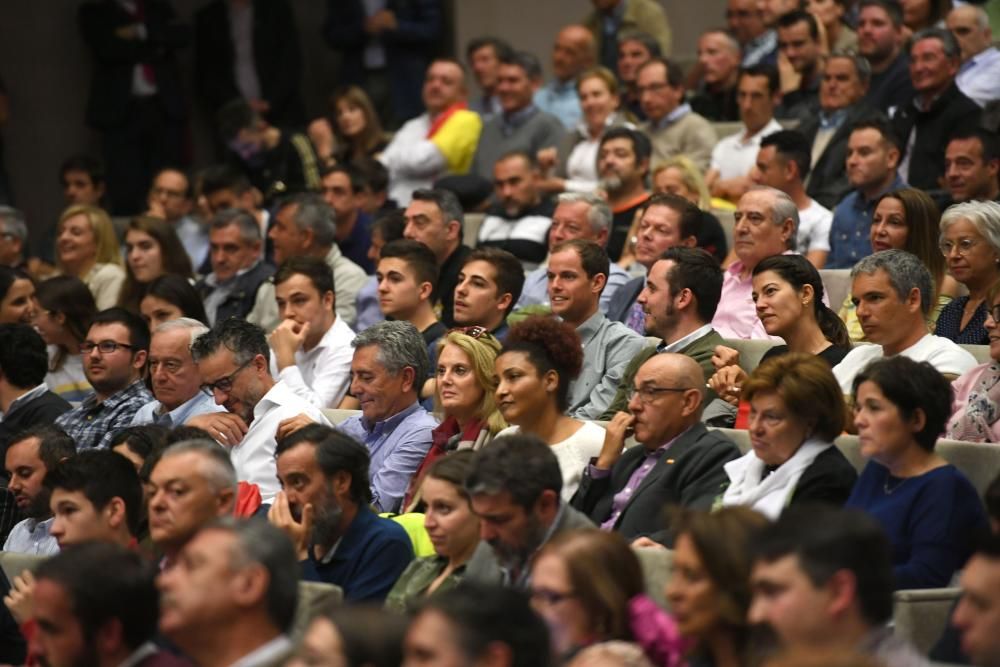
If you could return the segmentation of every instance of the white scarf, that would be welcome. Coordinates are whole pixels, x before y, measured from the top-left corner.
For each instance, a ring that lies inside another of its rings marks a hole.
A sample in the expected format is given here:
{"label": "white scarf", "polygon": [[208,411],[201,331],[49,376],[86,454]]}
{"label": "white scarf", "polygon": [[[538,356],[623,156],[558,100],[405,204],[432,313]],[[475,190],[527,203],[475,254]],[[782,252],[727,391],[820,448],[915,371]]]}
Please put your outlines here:
{"label": "white scarf", "polygon": [[818,455],[833,445],[816,439],[807,439],[798,449],[791,458],[781,465],[763,480],[766,464],[758,458],[752,449],[742,457],[724,465],[724,469],[730,480],[722,501],[723,506],[741,505],[750,507],[771,519],[776,519],[787,504],[802,474],[813,462]]}

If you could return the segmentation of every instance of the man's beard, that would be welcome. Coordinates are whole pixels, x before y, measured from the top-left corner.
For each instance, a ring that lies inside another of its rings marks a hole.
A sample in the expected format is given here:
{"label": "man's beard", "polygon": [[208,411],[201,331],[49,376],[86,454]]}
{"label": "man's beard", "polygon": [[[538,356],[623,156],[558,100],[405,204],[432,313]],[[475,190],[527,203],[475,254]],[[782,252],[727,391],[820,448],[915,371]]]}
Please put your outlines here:
{"label": "man's beard", "polygon": [[621,176],[616,173],[612,172],[606,176],[602,176],[599,182],[598,187],[609,194],[615,194],[621,191],[624,185],[624,182]]}
{"label": "man's beard", "polygon": [[542,544],[547,529],[533,513],[528,519],[523,546],[519,548],[514,548],[498,539],[489,542],[501,567],[508,570],[515,570],[519,571],[525,566],[532,555]]}
{"label": "man's beard", "polygon": [[43,487],[34,498],[33,497],[24,510],[24,516],[37,520],[42,520],[46,519],[51,515],[50,504],[50,499],[51,493],[48,489]]}
{"label": "man's beard", "polygon": [[[313,523],[311,541],[313,545],[319,546],[325,550],[331,548],[339,535],[339,526],[343,513],[343,508],[327,488],[319,503],[313,503]],[[296,520],[301,520],[301,516],[296,516]]]}
{"label": "man's beard", "polygon": [[[91,639],[87,641],[79,654],[73,657],[72,662],[68,665],[61,665],[58,667],[99,667],[100,663],[96,646],[94,641]],[[37,656],[39,663],[42,667],[55,667],[43,656]]]}

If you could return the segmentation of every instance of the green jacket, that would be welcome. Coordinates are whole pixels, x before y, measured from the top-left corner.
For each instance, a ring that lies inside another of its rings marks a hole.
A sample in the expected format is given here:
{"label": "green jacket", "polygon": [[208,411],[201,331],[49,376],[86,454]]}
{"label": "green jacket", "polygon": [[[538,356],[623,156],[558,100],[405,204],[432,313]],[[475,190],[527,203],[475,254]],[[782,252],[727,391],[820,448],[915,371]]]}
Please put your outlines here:
{"label": "green jacket", "polygon": [[[635,376],[639,369],[646,361],[657,353],[658,345],[651,345],[644,349],[629,363],[624,372],[616,395],[605,412],[600,416],[600,420],[611,420],[617,412],[627,410],[627,394],[629,389],[633,384]],[[719,333],[713,329],[708,334],[697,339],[677,352],[693,358],[701,367],[707,381],[716,371],[711,361],[716,346],[724,344],[723,339]],[[714,391],[708,390],[702,405],[707,405],[716,397]]]}
{"label": "green jacket", "polygon": [[[653,36],[659,44],[663,57],[668,57],[671,52],[671,29],[666,15],[660,3],[655,0],[625,0],[626,6],[619,31],[630,30],[641,30]],[[601,43],[603,39],[603,29],[601,13],[595,10],[588,15],[583,23],[594,34],[596,53],[601,54]]]}

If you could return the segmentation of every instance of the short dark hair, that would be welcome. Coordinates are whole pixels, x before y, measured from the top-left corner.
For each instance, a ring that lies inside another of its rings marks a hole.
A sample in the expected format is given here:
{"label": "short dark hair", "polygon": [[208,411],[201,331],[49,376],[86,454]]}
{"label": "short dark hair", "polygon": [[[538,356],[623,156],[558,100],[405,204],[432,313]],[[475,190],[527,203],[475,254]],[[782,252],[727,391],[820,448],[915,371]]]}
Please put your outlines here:
{"label": "short dark hair", "polygon": [[104,164],[102,160],[95,156],[87,154],[75,154],[66,159],[60,166],[60,178],[65,184],[65,177],[67,173],[75,171],[86,173],[95,186],[105,184],[106,173]]}
{"label": "short dark hair", "polygon": [[150,333],[148,325],[140,316],[124,308],[116,306],[97,312],[91,322],[91,328],[97,325],[120,324],[127,328],[129,332],[129,343],[132,347],[131,351],[133,355],[140,350],[148,352],[150,341]]}
{"label": "short dark hair", "polygon": [[444,616],[454,627],[456,640],[469,665],[486,653],[491,644],[501,643],[510,649],[510,667],[547,667],[551,666],[549,632],[545,623],[532,608],[525,594],[511,589],[465,580],[458,586],[428,598],[418,613],[435,612]]}
{"label": "short dark hair", "polygon": [[188,172],[184,168],[177,166],[166,166],[159,169],[154,175],[152,181],[153,184],[159,176],[167,172],[172,172],[181,175],[185,180],[186,186],[184,190],[183,195],[186,200],[192,200],[194,197],[194,184]]}
{"label": "short dark hair", "polygon": [[278,441],[275,452],[276,457],[304,442],[314,445],[316,460],[325,477],[332,478],[335,473],[345,471],[351,475],[350,493],[352,500],[360,505],[370,503],[372,499],[369,477],[370,456],[367,448],[348,435],[338,430],[319,424],[309,424]]}
{"label": "short dark hair", "polygon": [[94,641],[101,628],[110,621],[116,620],[120,623],[124,645],[133,650],[155,637],[158,620],[158,594],[155,584],[156,566],[137,552],[116,544],[92,542],[67,547],[55,555],[39,564],[35,575],[37,580],[50,580],[62,587],[70,600],[72,612],[80,624],[87,643]]}
{"label": "short dark hair", "polygon": [[864,9],[872,6],[881,8],[888,16],[893,25],[898,28],[903,25],[903,12],[901,4],[898,0],[860,0],[857,6],[859,14]]}
{"label": "short dark hair", "polygon": [[864,129],[873,129],[880,133],[884,141],[896,148],[900,153],[901,159],[905,151],[905,147],[894,128],[891,122],[887,117],[880,113],[876,113],[870,115],[855,122],[851,129],[851,133]]}
{"label": "short dark hair", "polygon": [[43,382],[48,371],[48,357],[46,345],[40,335],[32,326],[24,324],[0,324],[0,371],[15,388],[30,389],[39,385]]}
{"label": "short dark hair", "polygon": [[922,410],[926,419],[922,429],[913,435],[916,442],[927,451],[933,451],[936,441],[944,430],[951,413],[953,394],[951,384],[940,372],[927,362],[918,362],[901,355],[875,360],[855,376],[852,386],[852,396],[856,404],[859,386],[865,382],[872,382],[878,387],[887,400],[894,404],[904,419],[911,419],[918,410]]}
{"label": "short dark hair", "polygon": [[516,66],[522,69],[530,80],[536,80],[542,78],[542,68],[539,59],[533,54],[526,51],[514,50],[499,56],[499,61],[501,65]]}
{"label": "short dark hair", "polygon": [[473,53],[485,47],[491,47],[498,60],[502,58],[514,50],[507,41],[500,38],[492,36],[482,36],[471,39],[467,44],[465,52],[467,58],[471,58]]}
{"label": "short dark hair", "polygon": [[206,324],[208,320],[201,297],[188,279],[180,275],[168,273],[155,278],[146,286],[143,298],[150,297],[158,298],[179,308],[183,316],[194,319]]}
{"label": "short dark hair", "polygon": [[233,140],[241,130],[252,128],[260,119],[259,115],[253,110],[248,101],[241,97],[237,97],[224,104],[216,113],[216,123],[219,129],[219,133],[223,140],[227,142]]}
{"label": "short dark hair", "polygon": [[275,286],[279,285],[297,274],[307,277],[318,292],[321,298],[328,292],[335,293],[334,279],[332,270],[323,258],[310,256],[292,256],[280,265],[274,275],[272,281]]}
{"label": "short dark hair", "polygon": [[[935,27],[930,27],[918,31],[910,40],[908,51],[910,53],[917,42],[929,39],[936,39],[942,44],[942,48],[946,57],[953,60],[960,58],[961,54],[960,48],[957,40],[952,32],[948,29]],[[931,2],[932,6],[936,3]]]}
{"label": "short dark hair", "polygon": [[65,319],[64,326],[75,340],[81,342],[85,339],[92,319],[97,310],[93,294],[84,282],[74,276],[59,275],[45,280],[38,284],[35,295],[43,309],[64,315]]}
{"label": "short dark hair", "polygon": [[665,68],[666,82],[671,88],[682,88],[684,85],[684,75],[683,71],[676,63],[669,59],[661,56],[652,58],[641,65],[637,71],[637,74],[647,67],[659,64]]}
{"label": "short dark hair", "polygon": [[674,262],[667,275],[672,297],[684,289],[690,290],[696,299],[698,316],[705,323],[711,322],[715,315],[721,295],[723,280],[723,274],[719,261],[704,249],[676,246],[666,250],[661,256],[660,260],[670,260]]}
{"label": "short dark hair", "polygon": [[738,80],[746,76],[753,77],[764,77],[767,82],[769,94],[774,95],[780,91],[780,79],[778,71],[776,67],[768,63],[760,63],[741,68],[739,73]]}
{"label": "short dark hair", "polygon": [[373,193],[384,193],[388,190],[389,176],[387,168],[378,160],[368,156],[365,156],[359,159],[355,159],[352,163],[352,167],[361,174],[367,188]]}
{"label": "short dark hair", "polygon": [[508,251],[492,247],[483,247],[472,251],[466,257],[463,263],[463,267],[473,261],[485,261],[494,267],[496,275],[495,281],[498,289],[498,295],[510,293],[512,297],[511,302],[504,315],[509,314],[519,299],[522,291],[525,278],[523,266],[519,260]]}
{"label": "short dark hair", "polygon": [[4,265],[0,265],[0,299],[6,298],[7,293],[17,280],[28,280],[34,283],[33,279],[27,272],[22,269]]}
{"label": "short dark hair", "polygon": [[804,182],[809,174],[811,166],[811,143],[802,133],[796,130],[781,130],[763,137],[760,144],[761,149],[771,146],[775,146],[775,151],[787,162],[794,162],[798,170],[799,178]]}
{"label": "short dark hair", "polygon": [[703,222],[703,214],[701,210],[688,200],[675,194],[662,193],[653,195],[643,204],[641,216],[644,216],[649,209],[655,206],[660,206],[668,208],[676,212],[680,216],[679,227],[679,234],[681,239],[696,237]]}
{"label": "short dark hair", "polygon": [[593,279],[597,274],[602,274],[607,278],[610,274],[610,260],[605,249],[599,244],[591,240],[581,239],[571,239],[558,244],[550,250],[552,254],[567,249],[574,250],[580,258],[582,267],[588,278]]}
{"label": "short dark hair", "polygon": [[948,142],[959,140],[966,140],[975,139],[979,141],[982,149],[982,157],[984,164],[996,160],[1000,160],[1000,138],[997,133],[983,128],[957,128],[948,138]]}
{"label": "short dark hair", "polygon": [[346,164],[335,164],[324,167],[320,172],[320,178],[324,178],[328,175],[336,173],[342,173],[347,177],[350,183],[353,195],[363,191],[368,187],[368,182],[364,172],[352,165]]}
{"label": "short dark hair", "polygon": [[381,235],[383,243],[387,243],[404,238],[404,233],[406,224],[405,219],[405,210],[397,208],[380,212],[376,215],[371,227],[371,234],[377,233]]}
{"label": "short dark hair", "polygon": [[125,457],[109,450],[86,450],[64,460],[46,474],[44,485],[50,490],[60,489],[72,492],[80,491],[98,512],[103,510],[113,498],[120,498],[125,505],[127,527],[130,534],[136,535],[143,515],[143,492],[139,477],[133,464]]}
{"label": "short dark hair", "polygon": [[602,136],[599,143],[599,150],[609,141],[615,139],[626,139],[631,142],[637,165],[644,161],[649,160],[652,154],[652,145],[647,135],[639,130],[630,127],[622,126],[616,126],[608,129]]}
{"label": "short dark hair", "polygon": [[465,484],[467,493],[471,496],[482,494],[493,495],[508,491],[514,503],[528,510],[533,507],[544,491],[551,490],[558,496],[562,490],[562,476],[558,461],[550,446],[536,436],[520,433],[496,438],[490,445],[477,452]]}
{"label": "short dark hair", "polygon": [[207,167],[200,172],[199,179],[201,193],[206,196],[222,190],[230,190],[239,195],[249,190],[252,186],[247,176],[230,165],[220,164]]}
{"label": "short dark hair", "polygon": [[773,562],[788,556],[796,556],[803,571],[815,587],[823,586],[838,571],[849,570],[856,579],[856,592],[862,616],[870,625],[879,626],[891,619],[893,604],[893,577],[891,561],[891,547],[880,524],[866,513],[822,505],[793,506],[782,512],[776,522],[767,526],[752,539],[750,550],[755,561]]}
{"label": "short dark hair", "polygon": [[75,456],[77,452],[75,441],[59,425],[47,424],[37,424],[20,431],[9,440],[7,448],[31,438],[38,438],[40,442],[38,456],[45,466],[47,471],[54,469],[62,460]]}
{"label": "short dark hair", "polygon": [[805,22],[807,24],[810,36],[813,41],[819,41],[819,33],[818,22],[812,13],[801,9],[796,9],[781,15],[777,20],[777,28],[789,28],[801,22]]}
{"label": "short dark hair", "polygon": [[233,353],[237,365],[247,363],[257,355],[262,355],[266,361],[270,361],[270,351],[264,331],[256,325],[235,317],[231,317],[215,326],[212,330],[198,337],[191,346],[192,357],[196,363],[224,347]]}
{"label": "short dark hair", "polygon": [[662,54],[659,42],[656,38],[647,32],[636,29],[624,29],[619,32],[617,42],[619,46],[627,42],[636,42],[642,45],[650,55],[651,59],[661,57]]}
{"label": "short dark hair", "polygon": [[[139,468],[138,473],[141,483],[148,482],[151,473],[159,459],[161,454],[172,442],[170,438],[172,431],[164,426],[156,424],[146,424],[138,426],[127,427],[116,432],[109,443],[109,450],[123,444],[130,452],[140,457],[143,461]],[[180,439],[189,439],[212,438],[209,434],[194,427],[180,427],[200,431],[198,435],[188,436]]]}
{"label": "short dark hair", "polygon": [[434,203],[439,209],[442,214],[443,222],[446,224],[452,220],[456,220],[464,226],[464,212],[458,198],[452,191],[441,188],[427,189],[429,188],[421,188],[413,191],[411,197],[411,201],[422,201]]}
{"label": "short dark hair", "polygon": [[439,269],[435,254],[425,244],[409,239],[399,239],[387,243],[381,248],[380,259],[395,258],[402,260],[415,275],[418,283],[431,283],[432,291],[436,291],[439,278]]}

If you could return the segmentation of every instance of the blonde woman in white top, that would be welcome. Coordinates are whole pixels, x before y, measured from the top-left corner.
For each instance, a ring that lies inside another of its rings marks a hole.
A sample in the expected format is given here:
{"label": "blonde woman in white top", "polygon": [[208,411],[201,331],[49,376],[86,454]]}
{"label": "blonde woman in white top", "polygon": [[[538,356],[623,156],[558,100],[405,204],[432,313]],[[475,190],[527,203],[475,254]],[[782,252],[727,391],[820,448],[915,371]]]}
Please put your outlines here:
{"label": "blonde woman in white top", "polygon": [[74,205],[66,209],[60,217],[57,230],[56,253],[57,264],[62,273],[79,278],[87,285],[94,297],[98,310],[102,310],[116,305],[126,276],[122,263],[120,247],[114,227],[108,214],[100,208],[86,205]]}

